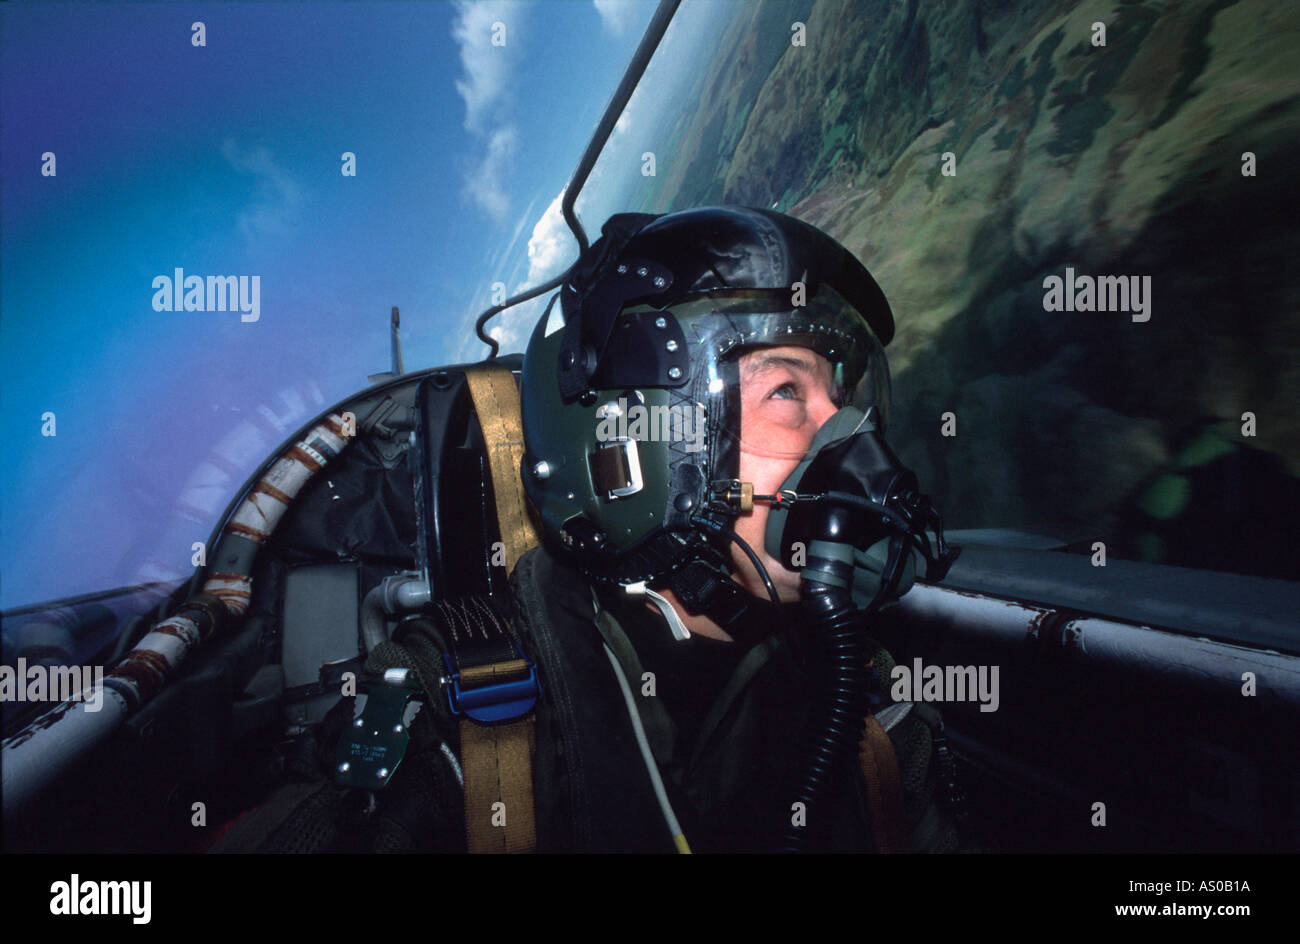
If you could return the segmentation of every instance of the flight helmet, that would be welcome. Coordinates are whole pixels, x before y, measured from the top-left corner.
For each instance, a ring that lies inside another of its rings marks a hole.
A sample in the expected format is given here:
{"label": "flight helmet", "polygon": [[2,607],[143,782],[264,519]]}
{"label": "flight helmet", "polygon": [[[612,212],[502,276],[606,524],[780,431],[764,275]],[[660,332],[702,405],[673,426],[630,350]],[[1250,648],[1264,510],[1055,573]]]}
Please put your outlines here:
{"label": "flight helmet", "polygon": [[[840,244],[813,226],[780,212],[736,206],[711,206],[662,215],[616,214],[568,275],[534,330],[525,354],[521,390],[525,453],[522,471],[525,490],[538,513],[546,538],[590,578],[601,583],[662,585],[685,566],[705,560],[725,569],[727,535],[746,498],[738,478],[740,449],[764,450],[764,444],[741,441],[739,356],[756,348],[792,345],[810,349],[830,361],[838,405],[855,408],[882,432],[889,416],[890,378],[882,347],[894,336],[893,317],[883,293],[865,267]],[[839,441],[856,431],[843,423]]]}

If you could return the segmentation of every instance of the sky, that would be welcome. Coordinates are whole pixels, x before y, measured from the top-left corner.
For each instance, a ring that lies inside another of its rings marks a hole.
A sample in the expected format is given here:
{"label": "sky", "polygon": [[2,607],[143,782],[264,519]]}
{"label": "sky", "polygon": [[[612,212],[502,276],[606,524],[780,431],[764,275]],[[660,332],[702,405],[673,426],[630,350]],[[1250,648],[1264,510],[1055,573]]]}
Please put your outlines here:
{"label": "sky", "polygon": [[[389,369],[389,311],[399,306],[407,370],[485,357],[470,327],[500,281],[510,294],[564,271],[577,250],[559,216],[560,195],[656,7],[640,0],[472,2],[0,4],[0,390],[6,446],[0,473],[0,608],[188,574],[193,542],[206,540],[222,509],[260,461],[308,418],[367,385],[367,375]],[[659,87],[639,89],[577,205],[589,235],[626,203],[643,141],[658,123],[663,89],[710,41],[702,23],[727,5],[684,4],[653,64]],[[259,304],[246,310],[175,310],[158,280],[182,276],[240,276]],[[505,351],[520,350],[542,301],[493,322]]]}

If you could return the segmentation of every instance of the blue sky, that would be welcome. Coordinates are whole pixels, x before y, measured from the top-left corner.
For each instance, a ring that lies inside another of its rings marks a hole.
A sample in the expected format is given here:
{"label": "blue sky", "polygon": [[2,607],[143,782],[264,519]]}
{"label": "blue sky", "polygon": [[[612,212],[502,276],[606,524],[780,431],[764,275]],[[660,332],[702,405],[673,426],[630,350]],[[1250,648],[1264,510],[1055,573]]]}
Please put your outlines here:
{"label": "blue sky", "polygon": [[[265,454],[311,415],[366,385],[366,375],[389,368],[388,311],[401,307],[407,369],[484,356],[469,327],[499,279],[512,292],[563,271],[575,249],[557,214],[560,194],[654,11],[654,2],[567,0],[488,3],[4,4],[0,10],[0,329],[5,437],[0,526],[0,606],[14,605],[186,573],[192,541],[204,540],[230,497]],[[178,268],[187,274],[260,276],[260,318],[244,324],[238,312],[154,311],[152,279]],[[700,20],[727,5],[686,4],[652,68],[669,77],[709,42]],[[578,205],[590,234],[625,203],[632,178],[603,158]],[[666,77],[657,89],[636,95],[609,151],[638,155]],[[507,350],[520,348],[537,308],[502,315],[499,329]],[[341,174],[344,151],[356,154],[356,177]],[[46,152],[55,155],[55,176],[42,175]],[[46,413],[55,414],[55,436],[42,435]],[[495,23],[504,24],[505,45],[492,45]],[[203,22],[205,46],[193,45],[195,22]]]}

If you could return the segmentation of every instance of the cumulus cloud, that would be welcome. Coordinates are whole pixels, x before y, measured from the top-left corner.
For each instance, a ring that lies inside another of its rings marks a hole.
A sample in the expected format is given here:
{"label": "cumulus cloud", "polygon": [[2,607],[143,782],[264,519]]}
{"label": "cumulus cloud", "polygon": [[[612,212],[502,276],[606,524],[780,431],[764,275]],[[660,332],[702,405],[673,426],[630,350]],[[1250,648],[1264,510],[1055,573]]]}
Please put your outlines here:
{"label": "cumulus cloud", "polygon": [[577,245],[563,217],[561,207],[566,187],[552,201],[535,226],[528,244],[529,271],[527,281],[528,285],[534,285],[558,275],[576,257]]}
{"label": "cumulus cloud", "polygon": [[599,15],[604,29],[615,35],[622,35],[634,25],[638,18],[638,7],[630,0],[593,0],[594,7]]}

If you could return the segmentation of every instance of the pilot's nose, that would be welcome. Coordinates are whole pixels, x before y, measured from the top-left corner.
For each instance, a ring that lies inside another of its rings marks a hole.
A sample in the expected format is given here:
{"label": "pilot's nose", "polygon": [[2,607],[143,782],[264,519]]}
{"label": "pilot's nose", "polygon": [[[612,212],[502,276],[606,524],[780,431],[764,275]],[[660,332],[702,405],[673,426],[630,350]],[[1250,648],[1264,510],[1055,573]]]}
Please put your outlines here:
{"label": "pilot's nose", "polygon": [[815,423],[815,429],[819,430],[839,409],[828,394],[819,392],[811,397],[808,404],[810,417]]}

